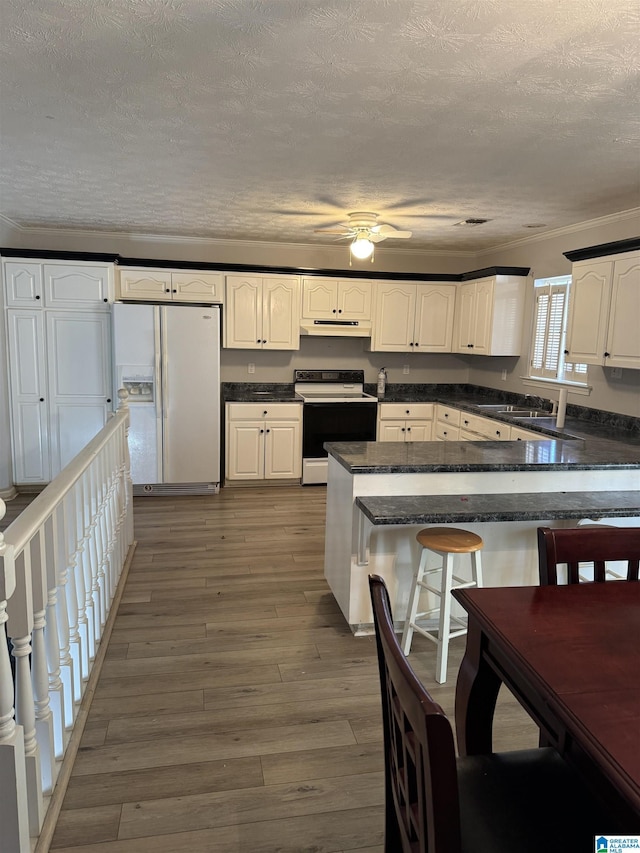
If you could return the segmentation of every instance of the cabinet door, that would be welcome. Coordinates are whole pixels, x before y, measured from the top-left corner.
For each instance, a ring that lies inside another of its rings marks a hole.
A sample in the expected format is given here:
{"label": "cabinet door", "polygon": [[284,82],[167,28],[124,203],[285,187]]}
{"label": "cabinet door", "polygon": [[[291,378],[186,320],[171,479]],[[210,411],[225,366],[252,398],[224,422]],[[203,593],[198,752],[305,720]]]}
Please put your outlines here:
{"label": "cabinet door", "polygon": [[604,261],[584,266],[580,265],[573,266],[572,281],[570,292],[570,314],[568,340],[569,340],[567,360],[571,362],[603,365],[606,348],[607,329],[612,282],[613,261]]}
{"label": "cabinet door", "polygon": [[104,313],[46,312],[47,359],[49,372],[51,471],[52,478],[75,457],[105,424],[108,412],[112,409],[111,374],[110,317]]}
{"label": "cabinet door", "polygon": [[123,268],[119,270],[120,284],[120,298],[125,299],[135,299],[158,302],[172,300],[172,289],[171,272],[163,270],[129,269]]}
{"label": "cabinet door", "polygon": [[237,348],[258,349],[262,348],[262,281],[259,277],[227,276],[226,281],[225,304],[225,322],[223,326],[224,341],[223,345],[228,348]]}
{"label": "cabinet door", "polygon": [[172,298],[177,301],[184,302],[211,303],[221,303],[223,299],[223,292],[224,280],[222,274],[199,272],[188,272],[172,272],[171,279]]}
{"label": "cabinet door", "polygon": [[387,441],[404,442],[406,434],[406,424],[405,420],[399,421],[388,420],[379,422],[379,430],[378,441],[385,442]]}
{"label": "cabinet door", "polygon": [[303,279],[302,286],[302,316],[311,319],[336,319],[337,315],[338,291],[338,280],[316,278],[314,279]]}
{"label": "cabinet door", "polygon": [[43,298],[42,265],[37,263],[17,262],[5,262],[3,267],[6,299],[6,306],[11,307],[18,307],[31,308],[43,306]]}
{"label": "cabinet door", "polygon": [[415,330],[415,350],[426,352],[451,352],[456,290],[456,285],[439,285],[418,285],[417,292]]}
{"label": "cabinet door", "polygon": [[614,262],[613,273],[613,282],[606,348],[608,355],[605,362],[606,366],[626,367],[640,370],[640,256]]}
{"label": "cabinet door", "polygon": [[432,421],[417,421],[408,421],[406,424],[405,441],[431,441],[432,435]]}
{"label": "cabinet door", "polygon": [[45,263],[43,269],[46,306],[64,309],[109,310],[109,305],[113,267],[109,265],[86,265],[55,263]]}
{"label": "cabinet door", "polygon": [[289,350],[299,349],[300,325],[300,294],[298,280],[284,279],[264,279],[262,308],[263,312],[262,329],[262,349]]}
{"label": "cabinet door", "polygon": [[518,427],[512,426],[510,429],[510,440],[515,440],[519,441],[524,440],[540,440],[546,437],[542,434],[538,433]]}
{"label": "cabinet door", "polygon": [[435,439],[442,441],[456,441],[460,440],[460,431],[458,427],[448,423],[438,422],[435,426]]}
{"label": "cabinet door", "polygon": [[48,405],[46,383],[44,332],[44,311],[9,310],[8,318],[9,372],[13,442],[13,465],[15,482],[19,484],[47,483],[50,479],[50,464],[48,426]]}
{"label": "cabinet door", "polygon": [[474,354],[491,354],[494,284],[492,278],[476,282],[474,313],[473,349],[470,351]]}
{"label": "cabinet door", "polygon": [[266,424],[264,473],[265,479],[291,478],[301,477],[302,461],[300,422],[271,421]]}
{"label": "cabinet door", "polygon": [[371,320],[371,281],[342,280],[338,283],[337,302],[337,314],[339,319],[358,320]]}
{"label": "cabinet door", "polygon": [[226,478],[230,480],[255,480],[264,478],[265,426],[264,422],[240,421],[230,421],[227,425],[227,455]]}
{"label": "cabinet door", "polygon": [[399,284],[388,282],[384,282],[377,285],[376,296],[375,319],[373,324],[371,350],[376,351],[413,351],[414,335],[414,324],[416,297],[416,286],[412,284]]}
{"label": "cabinet door", "polygon": [[475,331],[475,300],[476,286],[475,282],[469,282],[459,286],[457,293],[454,351],[459,352],[470,352],[473,350]]}

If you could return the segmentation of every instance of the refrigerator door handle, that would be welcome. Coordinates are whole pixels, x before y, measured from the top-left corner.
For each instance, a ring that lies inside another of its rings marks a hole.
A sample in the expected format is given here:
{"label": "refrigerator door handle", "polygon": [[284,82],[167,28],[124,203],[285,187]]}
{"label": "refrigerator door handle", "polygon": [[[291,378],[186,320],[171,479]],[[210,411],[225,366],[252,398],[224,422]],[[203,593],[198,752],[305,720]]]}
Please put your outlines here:
{"label": "refrigerator door handle", "polygon": [[165,320],[163,307],[154,306],[155,318],[154,328],[155,338],[155,379],[156,387],[159,391],[155,397],[157,432],[157,453],[158,483],[164,482],[165,464],[165,455],[164,451],[165,441],[164,437],[166,424],[166,399],[163,350],[164,344],[162,330]]}
{"label": "refrigerator door handle", "polygon": [[168,378],[168,342],[167,309],[164,305],[159,308],[161,316],[161,345],[160,349],[161,355],[161,378],[162,386],[161,390],[162,402],[162,433],[163,437],[161,458],[162,462],[163,483],[168,470],[169,448],[170,437],[169,432],[168,403],[169,399]]}

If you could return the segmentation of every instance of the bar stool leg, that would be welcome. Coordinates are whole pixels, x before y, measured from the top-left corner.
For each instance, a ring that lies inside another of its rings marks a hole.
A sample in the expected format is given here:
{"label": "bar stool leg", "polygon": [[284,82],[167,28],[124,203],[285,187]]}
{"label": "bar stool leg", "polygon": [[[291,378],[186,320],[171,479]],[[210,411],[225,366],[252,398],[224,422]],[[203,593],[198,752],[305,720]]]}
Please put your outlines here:
{"label": "bar stool leg", "polygon": [[470,553],[472,568],[472,577],[477,587],[482,587],[483,585],[481,551],[479,550]]}
{"label": "bar stool leg", "polygon": [[442,570],[440,612],[437,648],[436,671],[435,679],[439,683],[445,683],[447,675],[448,651],[450,628],[451,604],[451,591],[453,580],[453,553],[444,553],[443,558],[443,566]]}
{"label": "bar stool leg", "polygon": [[426,567],[428,553],[426,549],[421,549],[421,554],[418,569],[413,578],[409,600],[409,604],[401,641],[401,646],[404,654],[408,655],[410,651],[414,630],[412,625],[415,621],[420,597],[421,589],[419,585],[423,578]]}

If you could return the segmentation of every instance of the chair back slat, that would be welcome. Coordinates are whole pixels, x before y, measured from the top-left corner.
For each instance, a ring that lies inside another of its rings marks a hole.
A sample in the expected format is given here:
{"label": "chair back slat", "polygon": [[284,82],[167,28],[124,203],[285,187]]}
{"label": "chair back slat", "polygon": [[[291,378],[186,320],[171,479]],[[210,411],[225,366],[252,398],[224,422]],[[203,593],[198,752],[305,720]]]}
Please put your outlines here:
{"label": "chair back slat", "polygon": [[[582,582],[581,573],[587,564],[593,566],[593,582],[603,582],[613,577],[631,581],[638,581],[638,567],[640,556],[640,528],[603,527],[581,527],[565,529],[538,528],[538,549],[540,580],[541,585],[556,585],[558,581],[557,566],[567,564],[567,583],[572,584]],[[626,574],[620,575],[612,571],[608,565],[613,562],[626,563]]]}
{"label": "chair back slat", "polygon": [[380,577],[371,574],[369,581],[375,627],[381,687],[385,761],[385,853],[461,853],[457,773],[452,727],[442,709],[431,697],[415,674],[402,651],[394,630],[387,589]]}

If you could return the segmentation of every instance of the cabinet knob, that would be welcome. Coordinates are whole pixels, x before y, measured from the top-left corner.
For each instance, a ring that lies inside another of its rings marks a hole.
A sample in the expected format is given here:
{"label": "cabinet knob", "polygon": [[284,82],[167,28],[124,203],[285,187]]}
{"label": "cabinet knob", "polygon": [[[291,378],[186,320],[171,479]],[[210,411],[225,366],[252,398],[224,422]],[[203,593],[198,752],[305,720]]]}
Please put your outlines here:
{"label": "cabinet knob", "polygon": [[270,433],[270,429],[266,429],[266,433]]}
{"label": "cabinet knob", "polygon": [[501,431],[500,430],[496,430],[496,435],[499,436],[501,435]]}
{"label": "cabinet knob", "polygon": [[408,415],[410,414],[410,410],[408,408],[406,411],[407,416]]}
{"label": "cabinet knob", "polygon": [[400,429],[402,430],[400,431],[405,432],[405,428],[404,427]]}
{"label": "cabinet knob", "polygon": [[170,293],[170,291],[171,293],[170,288],[165,288],[165,292]]}
{"label": "cabinet knob", "polygon": [[108,298],[103,298],[103,302],[106,303],[108,302]]}
{"label": "cabinet knob", "polygon": [[268,410],[264,410],[263,415],[267,415],[268,414]]}
{"label": "cabinet knob", "polygon": [[334,309],[333,308],[332,313],[336,314],[338,312],[336,311],[338,310]]}
{"label": "cabinet knob", "polygon": [[467,420],[465,420],[463,421],[465,425],[468,425],[469,423],[469,421]]}
{"label": "cabinet knob", "polygon": [[258,344],[261,343],[261,339],[257,339],[257,342]]}
{"label": "cabinet knob", "polygon": [[408,427],[407,430],[407,432],[410,432],[411,431],[411,427]]}
{"label": "cabinet knob", "polygon": [[172,293],[177,293],[177,289],[172,289]]}
{"label": "cabinet knob", "polygon": [[469,348],[473,348],[474,345],[472,343],[468,343],[470,344],[467,344],[468,349]]}
{"label": "cabinet knob", "polygon": [[39,400],[40,402],[44,402],[45,397],[44,399],[44,397],[40,397]]}
{"label": "cabinet knob", "polygon": [[107,398],[106,402],[109,403],[113,402],[112,401],[111,398]]}
{"label": "cabinet knob", "polygon": [[449,413],[444,413],[444,417],[445,419],[449,417]]}
{"label": "cabinet knob", "polygon": [[605,359],[606,358],[610,357],[610,353],[609,352],[605,352],[604,355]]}
{"label": "cabinet knob", "polygon": [[446,436],[448,434],[447,431],[443,431],[443,435]]}
{"label": "cabinet knob", "polygon": [[412,347],[414,346],[414,343],[412,342],[411,341],[409,345]]}
{"label": "cabinet knob", "polygon": [[266,431],[264,429],[260,429],[260,433],[262,434]]}
{"label": "cabinet knob", "polygon": [[339,309],[338,312],[340,314],[342,313],[342,309]]}
{"label": "cabinet knob", "polygon": [[568,355],[569,354],[569,350],[567,349],[565,349],[564,352],[565,355]]}
{"label": "cabinet knob", "polygon": [[263,344],[266,344],[267,342],[266,338],[265,340],[264,338],[262,341]]}
{"label": "cabinet knob", "polygon": [[35,297],[36,300],[39,300],[41,298],[39,294],[36,294]]}

